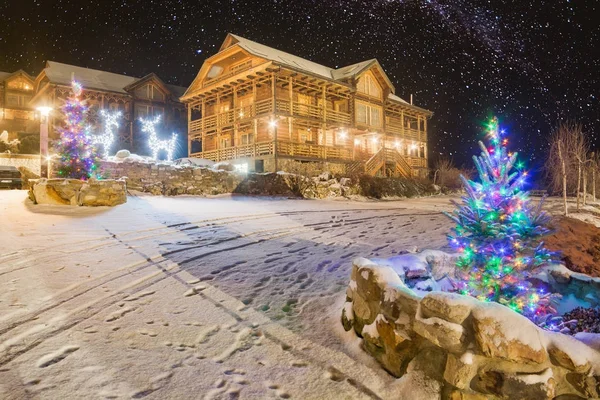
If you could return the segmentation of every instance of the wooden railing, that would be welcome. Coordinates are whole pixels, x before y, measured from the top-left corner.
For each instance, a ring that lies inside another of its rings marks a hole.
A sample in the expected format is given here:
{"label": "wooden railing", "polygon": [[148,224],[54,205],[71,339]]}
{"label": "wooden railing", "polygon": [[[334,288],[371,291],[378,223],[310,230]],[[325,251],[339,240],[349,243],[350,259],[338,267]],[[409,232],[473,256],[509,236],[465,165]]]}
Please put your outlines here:
{"label": "wooden railing", "polygon": [[230,160],[242,158],[248,158],[274,154],[275,147],[277,150],[277,154],[283,156],[328,160],[352,160],[352,150],[346,147],[338,147],[283,141],[277,141],[277,143],[270,141],[213,150],[190,154],[193,156],[211,160],[216,162],[226,160]]}
{"label": "wooden railing", "polygon": [[311,158],[329,160],[352,160],[352,150],[348,148],[301,143],[297,143],[285,141],[277,141],[277,154],[282,155],[306,158]]}
{"label": "wooden railing", "polygon": [[210,160],[217,162],[221,161],[238,159],[241,158],[247,158],[273,154],[274,148],[274,142],[260,142],[251,144],[212,150],[190,154],[193,156]]}
{"label": "wooden railing", "polygon": [[[212,130],[218,127],[228,126],[240,121],[253,118],[257,116],[273,113],[273,103],[272,99],[265,99],[256,102],[248,106],[240,107],[193,121],[189,121],[188,126],[189,133],[194,133],[200,131]],[[276,99],[275,104],[275,113],[279,115],[289,115],[313,119],[326,122],[349,125],[351,122],[351,117],[348,113],[327,109],[325,113],[322,106],[292,102],[290,108],[290,100]]]}
{"label": "wooden railing", "polygon": [[395,174],[407,177],[411,176],[412,167],[418,167],[423,166],[419,163],[418,165],[413,165],[413,160],[425,160],[423,159],[405,159],[396,149],[382,148],[368,159],[365,164],[365,172],[370,175],[375,175],[382,167],[384,163],[391,163],[395,165]]}
{"label": "wooden railing", "polygon": [[387,124],[385,130],[388,133],[402,136],[404,138],[417,141],[424,138],[425,132],[399,126]]}

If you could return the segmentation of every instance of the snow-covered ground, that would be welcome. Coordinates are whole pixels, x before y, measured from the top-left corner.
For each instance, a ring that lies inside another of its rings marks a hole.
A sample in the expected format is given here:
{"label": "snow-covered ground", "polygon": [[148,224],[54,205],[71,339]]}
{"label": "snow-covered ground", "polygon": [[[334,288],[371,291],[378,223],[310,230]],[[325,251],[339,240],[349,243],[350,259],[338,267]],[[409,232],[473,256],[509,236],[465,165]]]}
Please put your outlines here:
{"label": "snow-covered ground", "polygon": [[385,202],[318,201],[235,197],[129,197],[127,204],[112,209],[30,205],[24,191],[1,191],[0,196],[0,229],[2,240],[0,262],[0,398],[250,398],[338,399],[343,398],[396,398],[413,384],[392,378],[357,348],[355,335],[344,333],[339,320],[353,257],[386,257],[410,247],[444,248],[449,221],[439,212],[450,209],[447,197]]}

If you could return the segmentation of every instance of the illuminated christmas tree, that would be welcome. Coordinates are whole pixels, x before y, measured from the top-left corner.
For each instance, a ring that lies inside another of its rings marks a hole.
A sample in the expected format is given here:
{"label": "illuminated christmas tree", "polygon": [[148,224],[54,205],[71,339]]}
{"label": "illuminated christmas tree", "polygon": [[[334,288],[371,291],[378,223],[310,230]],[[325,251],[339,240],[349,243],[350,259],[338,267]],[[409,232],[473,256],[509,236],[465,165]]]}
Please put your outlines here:
{"label": "illuminated christmas tree", "polygon": [[97,167],[96,162],[97,158],[96,151],[92,143],[92,138],[86,128],[86,119],[88,108],[80,97],[82,93],[82,86],[74,80],[72,82],[72,94],[61,108],[62,113],[65,115],[65,123],[63,127],[58,128],[60,135],[59,141],[56,144],[56,150],[59,156],[58,167],[58,173],[60,177],[80,179],[86,180],[93,174]]}
{"label": "illuminated christmas tree", "polygon": [[546,227],[550,217],[541,210],[542,202],[535,207],[522,187],[526,182],[527,172],[523,171],[520,162],[517,169],[517,153],[508,153],[506,146],[508,141],[498,126],[498,121],[495,117],[488,125],[488,138],[492,145],[488,148],[480,141],[481,155],[473,157],[479,176],[479,182],[468,180],[461,175],[466,195],[462,197],[462,204],[454,202],[457,208],[452,214],[446,214],[458,224],[449,238],[451,246],[457,249],[461,255],[457,263],[458,273],[461,279],[457,284],[461,293],[471,295],[481,300],[498,302],[530,317],[555,312],[550,303],[551,297],[542,290],[534,288],[528,279],[537,268],[550,261],[551,253],[544,248],[540,238],[550,232]]}

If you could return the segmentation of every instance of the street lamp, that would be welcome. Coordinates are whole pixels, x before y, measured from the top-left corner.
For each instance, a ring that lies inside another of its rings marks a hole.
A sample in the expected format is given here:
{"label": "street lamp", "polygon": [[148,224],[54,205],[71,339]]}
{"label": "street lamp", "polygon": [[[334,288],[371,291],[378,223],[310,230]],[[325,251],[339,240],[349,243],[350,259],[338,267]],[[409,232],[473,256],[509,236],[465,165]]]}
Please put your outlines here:
{"label": "street lamp", "polygon": [[52,108],[47,106],[41,106],[36,108],[40,115],[40,156],[43,161],[45,157],[48,162],[46,166],[41,161],[40,170],[40,176],[43,177],[49,178],[49,173],[48,166],[49,168],[48,149],[48,118]]}

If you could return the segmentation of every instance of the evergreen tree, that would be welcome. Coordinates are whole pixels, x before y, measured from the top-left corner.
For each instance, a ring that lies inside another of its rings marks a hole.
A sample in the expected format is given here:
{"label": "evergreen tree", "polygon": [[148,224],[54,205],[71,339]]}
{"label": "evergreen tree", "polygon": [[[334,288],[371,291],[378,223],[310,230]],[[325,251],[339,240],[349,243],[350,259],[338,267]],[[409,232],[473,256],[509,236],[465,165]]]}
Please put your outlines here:
{"label": "evergreen tree", "polygon": [[554,312],[548,295],[541,289],[535,289],[527,279],[539,267],[550,261],[552,255],[544,248],[540,238],[550,232],[546,227],[550,217],[541,210],[543,200],[535,207],[522,189],[528,173],[519,169],[513,171],[517,158],[517,153],[508,153],[506,147],[508,141],[498,127],[498,121],[495,117],[489,124],[488,137],[492,145],[489,149],[480,141],[481,156],[473,156],[479,177],[479,183],[460,176],[467,195],[462,197],[462,204],[454,202],[457,208],[449,217],[457,223],[453,235],[449,235],[450,244],[461,253],[457,263],[460,280],[457,284],[461,293],[471,295],[481,300],[498,302],[531,317]]}
{"label": "evergreen tree", "polygon": [[72,94],[61,108],[62,113],[66,116],[64,126],[57,128],[60,134],[60,138],[56,144],[56,151],[60,157],[58,163],[58,173],[60,177],[80,179],[86,180],[91,176],[96,169],[97,152],[92,143],[92,139],[86,128],[86,119],[88,108],[85,104],[85,100],[81,100],[82,86],[74,80],[72,82]]}

